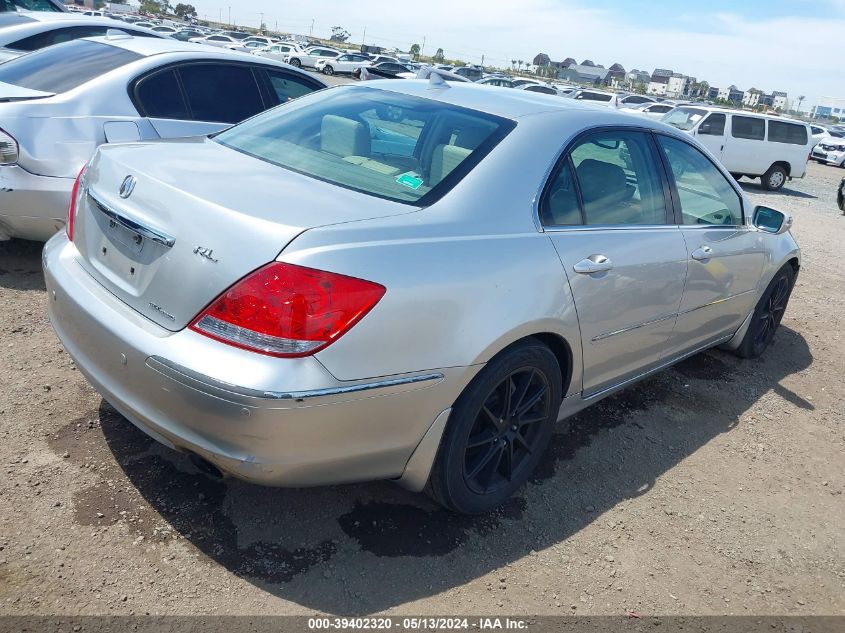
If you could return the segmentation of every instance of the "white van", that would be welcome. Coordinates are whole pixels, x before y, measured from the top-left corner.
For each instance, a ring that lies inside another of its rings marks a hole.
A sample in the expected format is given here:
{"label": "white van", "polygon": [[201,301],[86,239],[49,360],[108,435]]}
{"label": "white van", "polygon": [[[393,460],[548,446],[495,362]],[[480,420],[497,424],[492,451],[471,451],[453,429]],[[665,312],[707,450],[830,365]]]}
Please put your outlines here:
{"label": "white van", "polygon": [[661,120],[693,135],[715,155],[737,180],[743,176],[761,179],[763,189],[778,190],[791,178],[803,178],[810,152],[815,142],[806,123],[791,119],[748,112],[696,105],[692,106],[680,106],[665,115]]}

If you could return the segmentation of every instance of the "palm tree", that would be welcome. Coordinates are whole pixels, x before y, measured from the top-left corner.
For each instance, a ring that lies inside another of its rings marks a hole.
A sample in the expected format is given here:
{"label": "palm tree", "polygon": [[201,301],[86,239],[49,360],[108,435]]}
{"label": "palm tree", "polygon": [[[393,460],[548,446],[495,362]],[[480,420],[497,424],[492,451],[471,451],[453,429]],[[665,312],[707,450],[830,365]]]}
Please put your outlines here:
{"label": "palm tree", "polygon": [[421,48],[420,45],[415,43],[410,48],[410,53],[413,58],[416,59],[419,57]]}
{"label": "palm tree", "polygon": [[516,59],[512,59],[511,61],[512,67],[512,71],[515,68],[517,61]]}
{"label": "palm tree", "polygon": [[806,98],[806,96],[802,95],[801,95],[797,97],[798,103],[798,107],[797,109],[800,114],[801,109],[801,105],[802,103]]}
{"label": "palm tree", "polygon": [[517,60],[518,71],[519,70],[520,70],[522,65],[524,64],[524,61],[520,59],[521,60]]}

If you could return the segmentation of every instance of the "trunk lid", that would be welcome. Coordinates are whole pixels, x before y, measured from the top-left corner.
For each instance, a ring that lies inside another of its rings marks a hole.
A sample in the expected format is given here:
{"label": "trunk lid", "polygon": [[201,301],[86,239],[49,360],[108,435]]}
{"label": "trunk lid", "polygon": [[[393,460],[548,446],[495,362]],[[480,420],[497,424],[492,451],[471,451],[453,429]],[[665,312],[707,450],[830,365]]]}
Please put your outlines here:
{"label": "trunk lid", "polygon": [[[298,235],[309,228],[410,212],[416,208],[347,190],[256,159],[204,138],[100,147],[86,173],[84,193],[77,208],[74,237],[81,265],[110,292],[151,320],[172,331],[184,328],[205,306],[246,274],[273,260]],[[122,184],[133,176],[134,187]]]}
{"label": "trunk lid", "polygon": [[0,82],[0,102],[5,102],[45,98],[50,97],[55,95],[55,93],[41,91],[26,88],[4,82]]}

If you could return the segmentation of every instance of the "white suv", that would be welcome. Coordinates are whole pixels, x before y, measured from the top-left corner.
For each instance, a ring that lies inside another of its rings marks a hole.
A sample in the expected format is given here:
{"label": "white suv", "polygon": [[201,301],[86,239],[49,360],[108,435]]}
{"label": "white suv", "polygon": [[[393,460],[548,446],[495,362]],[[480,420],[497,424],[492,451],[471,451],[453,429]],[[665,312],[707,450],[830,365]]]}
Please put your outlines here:
{"label": "white suv", "polygon": [[335,59],[341,55],[341,52],[333,49],[322,47],[312,47],[305,52],[293,53],[288,57],[287,62],[296,67],[315,69],[318,61],[323,60]]}
{"label": "white suv", "polygon": [[354,71],[363,67],[372,66],[372,62],[369,57],[363,54],[344,54],[332,59],[320,59],[316,62],[315,69],[327,75],[333,75],[337,73],[346,74],[350,74]]}

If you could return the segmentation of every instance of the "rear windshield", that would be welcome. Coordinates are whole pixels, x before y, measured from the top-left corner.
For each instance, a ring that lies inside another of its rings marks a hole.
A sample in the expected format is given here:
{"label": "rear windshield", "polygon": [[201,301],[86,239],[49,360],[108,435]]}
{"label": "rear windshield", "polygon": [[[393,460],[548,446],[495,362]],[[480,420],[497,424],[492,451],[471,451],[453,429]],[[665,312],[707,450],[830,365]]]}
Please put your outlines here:
{"label": "rear windshield", "polygon": [[61,12],[60,8],[47,0],[0,0],[0,12],[14,12],[18,9],[29,11],[42,11]]}
{"label": "rear windshield", "polygon": [[426,99],[366,87],[345,87],[303,97],[292,103],[269,111],[221,133],[213,138],[221,144],[265,161],[315,178],[378,197],[421,206],[434,202],[461,180],[515,126],[514,122],[487,114]]}
{"label": "rear windshield", "polygon": [[96,77],[141,58],[138,54],[121,48],[86,40],[74,40],[39,50],[4,63],[0,67],[0,81],[28,89],[54,93],[66,92]]}
{"label": "rear windshield", "polygon": [[672,110],[661,119],[662,122],[672,125],[682,130],[691,130],[707,113],[707,111],[699,109],[687,107],[677,107]]}
{"label": "rear windshield", "polygon": [[576,99],[593,101],[608,102],[612,100],[612,95],[604,94],[600,93],[582,92],[576,98]]}

